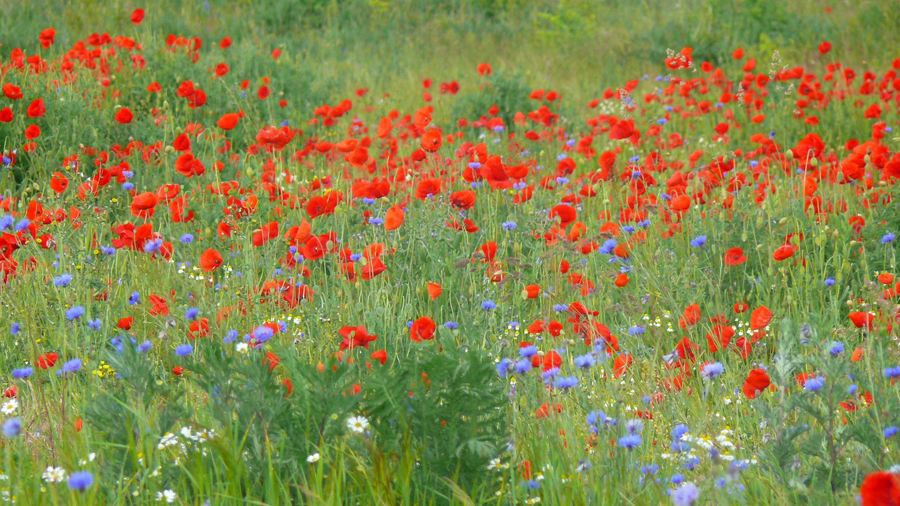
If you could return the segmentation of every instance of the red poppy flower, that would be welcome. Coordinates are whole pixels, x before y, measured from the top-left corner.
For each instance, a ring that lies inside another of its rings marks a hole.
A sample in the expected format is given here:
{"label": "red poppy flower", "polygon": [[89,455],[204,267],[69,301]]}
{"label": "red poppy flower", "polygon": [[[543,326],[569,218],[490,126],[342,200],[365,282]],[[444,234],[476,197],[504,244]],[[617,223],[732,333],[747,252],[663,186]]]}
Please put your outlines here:
{"label": "red poppy flower", "polygon": [[214,249],[210,248],[205,251],[201,254],[199,264],[202,270],[206,272],[213,272],[219,268],[224,262],[222,255]]}
{"label": "red poppy flower", "polygon": [[751,313],[751,321],[750,319],[751,330],[759,330],[770,324],[773,314],[766,306],[760,306]]}
{"label": "red poppy flower", "polygon": [[735,247],[729,249],[725,252],[724,259],[725,265],[731,266],[735,266],[744,263],[747,259],[742,248]]}
{"label": "red poppy flower", "polygon": [[769,387],[771,381],[767,373],[761,369],[755,369],[750,372],[743,385],[743,393],[748,399],[752,399],[756,398],[758,392],[764,390]]}
{"label": "red poppy flower", "polygon": [[860,488],[861,506],[900,506],[900,475],[884,471],[880,471],[869,474],[865,479]]}
{"label": "red poppy flower", "polygon": [[115,119],[118,123],[122,124],[126,124],[130,123],[133,119],[133,113],[127,108],[122,108],[117,111],[115,115]]}
{"label": "red poppy flower", "polygon": [[424,340],[433,340],[436,329],[436,324],[430,317],[420,317],[419,319],[415,320],[410,328],[410,339],[415,342],[420,342]]}

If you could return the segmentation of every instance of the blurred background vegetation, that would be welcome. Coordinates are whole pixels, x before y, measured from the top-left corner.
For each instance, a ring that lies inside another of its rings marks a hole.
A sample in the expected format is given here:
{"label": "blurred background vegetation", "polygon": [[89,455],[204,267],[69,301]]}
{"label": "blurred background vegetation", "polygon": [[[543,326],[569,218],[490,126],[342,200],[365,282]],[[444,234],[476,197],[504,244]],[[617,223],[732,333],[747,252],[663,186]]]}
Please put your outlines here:
{"label": "blurred background vegetation", "polygon": [[[768,68],[777,49],[784,65],[803,66],[821,62],[817,47],[824,39],[834,44],[827,61],[848,61],[857,71],[885,67],[900,44],[900,2],[879,0],[795,0],[597,0],[238,0],[158,0],[153,2],[72,0],[0,3],[1,54],[18,46],[30,54],[39,50],[34,30],[52,26],[58,31],[57,44],[67,47],[96,31],[131,36],[146,43],[148,35],[171,34],[201,38],[207,51],[227,35],[233,38],[236,47],[255,52],[260,60],[271,56],[259,48],[281,48],[291,72],[301,72],[304,84],[314,73],[318,90],[304,90],[312,103],[365,86],[378,93],[419,95],[424,76],[439,82],[473,77],[476,64],[486,62],[512,75],[528,88],[552,87],[578,100],[597,96],[598,92],[644,74],[656,75],[664,70],[662,63],[668,49],[694,48],[695,61],[726,62],[736,47],[744,47],[747,57],[756,58],[761,69]],[[148,16],[140,27],[132,27],[128,20],[135,7],[145,8]]]}

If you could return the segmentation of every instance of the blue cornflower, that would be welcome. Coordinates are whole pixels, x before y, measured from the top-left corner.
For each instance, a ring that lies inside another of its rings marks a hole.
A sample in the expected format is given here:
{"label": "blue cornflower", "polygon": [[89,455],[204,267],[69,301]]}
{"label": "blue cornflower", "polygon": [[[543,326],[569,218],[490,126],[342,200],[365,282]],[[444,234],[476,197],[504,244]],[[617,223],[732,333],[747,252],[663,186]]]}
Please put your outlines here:
{"label": "blue cornflower", "polygon": [[92,319],[88,320],[88,327],[94,330],[98,330],[101,328],[102,324],[102,320],[98,318],[94,318],[96,319]]}
{"label": "blue cornflower", "polygon": [[723,373],[724,373],[724,366],[719,362],[715,362],[704,365],[701,370],[701,374],[704,379],[712,379]]}
{"label": "blue cornflower", "polygon": [[892,242],[896,239],[896,235],[893,233],[888,232],[890,233],[885,234],[881,239],[881,244],[886,244]]}
{"label": "blue cornflower", "polygon": [[266,342],[274,336],[274,330],[265,325],[257,327],[252,334],[254,339],[259,343]]}
{"label": "blue cornflower", "polygon": [[147,253],[154,253],[158,251],[161,247],[163,243],[162,239],[156,239],[148,241],[144,244],[143,250]]}
{"label": "blue cornflower", "polygon": [[189,320],[193,320],[197,317],[199,313],[199,309],[197,308],[192,307],[188,309],[187,309],[185,313],[185,319]]}
{"label": "blue cornflower", "polygon": [[694,504],[698,501],[700,494],[700,490],[693,483],[687,482],[681,485],[677,488],[671,491],[671,497],[675,506],[690,506]]}
{"label": "blue cornflower", "polygon": [[516,228],[517,228],[517,223],[514,221],[504,221],[501,226],[505,230],[512,230]]}
{"label": "blue cornflower", "polygon": [[140,303],[140,296],[139,292],[135,291],[129,297],[128,301],[129,305],[133,306]]}
{"label": "blue cornflower", "polygon": [[605,423],[607,420],[607,416],[604,412],[600,411],[592,411],[586,416],[586,421],[589,425],[596,426]]}
{"label": "blue cornflower", "polygon": [[512,365],[512,361],[507,358],[503,358],[500,362],[496,364],[496,368],[498,373],[500,377],[505,377],[509,370]]}
{"label": "blue cornflower", "polygon": [[628,435],[621,437],[618,441],[618,445],[628,450],[631,450],[642,444],[642,439],[640,435]]}
{"label": "blue cornflower", "polygon": [[524,358],[529,358],[537,354],[538,348],[534,345],[528,345],[530,346],[521,347],[519,350],[519,355]]}
{"label": "blue cornflower", "polygon": [[573,376],[567,377],[558,377],[554,382],[554,387],[566,390],[573,387],[577,386],[578,382],[577,377]]}
{"label": "blue cornflower", "polygon": [[57,372],[58,376],[61,376],[65,374],[72,374],[80,370],[82,366],[82,360],[77,358],[65,362],[62,367],[60,371]]}
{"label": "blue cornflower", "polygon": [[90,472],[84,471],[73,472],[69,479],[68,484],[71,489],[83,492],[89,488],[93,484],[94,480],[93,476]]}
{"label": "blue cornflower", "polygon": [[684,424],[677,424],[670,433],[674,440],[680,440],[685,434],[689,433],[690,429]]}
{"label": "blue cornflower", "polygon": [[645,331],[644,327],[643,327],[639,325],[635,325],[630,327],[628,331],[630,335],[634,336],[637,335],[643,334]]}
{"label": "blue cornflower", "polygon": [[493,301],[487,300],[481,303],[481,307],[486,310],[492,310],[496,308],[498,306]]}
{"label": "blue cornflower", "polygon": [[515,364],[515,369],[516,373],[521,374],[527,373],[528,371],[532,369],[531,360],[518,360]]}
{"label": "blue cornflower", "polygon": [[444,323],[445,328],[450,329],[450,330],[457,329],[459,325],[457,322],[452,321],[448,321]]}
{"label": "blue cornflower", "polygon": [[704,245],[707,241],[707,237],[702,235],[695,238],[690,241],[690,245],[693,247],[698,248]]}
{"label": "blue cornflower", "polygon": [[804,389],[808,391],[816,391],[820,390],[824,387],[825,377],[814,377],[806,380],[804,384]]}
{"label": "blue cornflower", "polygon": [[181,235],[180,242],[184,244],[189,244],[193,242],[194,238],[193,234],[188,233]]}
{"label": "blue cornflower", "polygon": [[682,483],[685,479],[684,475],[680,473],[676,473],[671,476],[670,480],[672,484],[676,485]]}
{"label": "blue cornflower", "polygon": [[21,325],[18,323],[12,323],[10,327],[10,334],[13,335],[17,335],[21,330]]}
{"label": "blue cornflower", "polygon": [[223,343],[228,344],[230,344],[234,342],[237,338],[239,334],[236,330],[230,330],[223,339]]}
{"label": "blue cornflower", "polygon": [[6,215],[1,218],[0,219],[0,230],[6,230],[13,226],[14,221],[15,221],[13,217],[8,215]]}
{"label": "blue cornflower", "polygon": [[843,343],[835,341],[831,345],[829,349],[829,353],[833,356],[837,356],[844,353],[845,347]]}
{"label": "blue cornflower", "polygon": [[139,353],[143,353],[149,351],[152,347],[152,343],[149,341],[144,340],[144,342],[137,346],[137,348],[136,348]]}
{"label": "blue cornflower", "polygon": [[897,434],[900,430],[897,426],[889,426],[884,429],[884,438],[888,438],[892,437]]}
{"label": "blue cornflower", "polygon": [[607,255],[611,254],[616,247],[618,243],[613,239],[607,239],[604,243],[599,249],[598,251],[603,254]]}
{"label": "blue cornflower", "polygon": [[644,426],[643,421],[639,419],[633,419],[626,422],[626,429],[628,433],[633,435],[642,433]]}
{"label": "blue cornflower", "polygon": [[568,309],[568,305],[566,304],[555,304],[553,307],[554,311],[559,312],[567,311]]}
{"label": "blue cornflower", "polygon": [[369,221],[370,224],[378,226],[383,224],[384,223],[383,219],[379,218],[370,218]]}
{"label": "blue cornflower", "polygon": [[542,379],[546,381],[556,377],[562,371],[558,368],[554,367],[541,372]]}
{"label": "blue cornflower", "polygon": [[85,311],[82,306],[75,306],[66,311],[65,315],[68,320],[75,320],[79,318],[84,315]]}
{"label": "blue cornflower", "polygon": [[659,470],[659,466],[654,464],[650,464],[652,465],[645,465],[641,467],[641,473],[647,475],[655,475]]}
{"label": "blue cornflower", "polygon": [[24,379],[29,377],[33,375],[34,369],[31,367],[24,367],[26,368],[21,368],[13,370],[12,373],[13,378],[18,379]]}
{"label": "blue cornflower", "polygon": [[183,344],[176,347],[175,354],[180,357],[187,356],[193,352],[193,346],[189,344]]}
{"label": "blue cornflower", "polygon": [[892,379],[898,376],[900,376],[900,366],[894,366],[896,367],[891,367],[884,369],[884,375],[888,378]]}
{"label": "blue cornflower", "polygon": [[2,428],[3,435],[7,438],[14,438],[20,434],[22,425],[20,417],[14,417],[9,419],[8,419],[3,423]]}
{"label": "blue cornflower", "polygon": [[66,273],[59,276],[53,278],[53,282],[55,286],[60,287],[65,287],[70,284],[72,280],[72,276]]}
{"label": "blue cornflower", "polygon": [[17,232],[22,231],[29,227],[29,226],[31,222],[27,219],[23,219],[21,220],[15,224],[15,229]]}
{"label": "blue cornflower", "polygon": [[591,367],[597,362],[591,354],[587,354],[580,356],[576,357],[573,361],[577,367],[586,369]]}

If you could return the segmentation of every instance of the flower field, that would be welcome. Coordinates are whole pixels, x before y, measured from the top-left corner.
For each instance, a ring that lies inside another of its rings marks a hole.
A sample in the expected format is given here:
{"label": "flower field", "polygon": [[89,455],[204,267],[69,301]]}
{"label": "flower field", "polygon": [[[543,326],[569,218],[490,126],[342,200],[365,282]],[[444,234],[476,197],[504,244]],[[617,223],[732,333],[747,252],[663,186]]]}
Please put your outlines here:
{"label": "flower field", "polygon": [[[900,272],[896,263],[900,229],[900,56],[841,26],[900,16],[879,2],[796,10],[759,0],[738,7],[692,1],[690,15],[729,20],[733,37],[701,29],[678,32],[680,12],[652,22],[672,29],[668,35],[597,15],[588,2],[447,1],[445,12],[424,2],[312,1],[300,14],[287,3],[92,4],[66,0],[40,14],[12,6],[0,25],[0,132],[3,142],[0,169],[0,501],[27,504],[826,504],[900,505]],[[485,42],[518,35],[521,25],[540,27],[521,39],[521,53]],[[630,48],[616,47],[601,31],[632,37]],[[581,51],[601,47],[598,68]]]}

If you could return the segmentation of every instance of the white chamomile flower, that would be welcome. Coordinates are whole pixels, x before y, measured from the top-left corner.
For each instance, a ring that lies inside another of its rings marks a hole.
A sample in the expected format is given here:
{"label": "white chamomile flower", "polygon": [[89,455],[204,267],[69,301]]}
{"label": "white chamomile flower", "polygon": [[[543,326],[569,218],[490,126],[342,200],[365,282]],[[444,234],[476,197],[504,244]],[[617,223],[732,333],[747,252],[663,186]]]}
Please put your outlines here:
{"label": "white chamomile flower", "polygon": [[46,482],[55,483],[59,483],[63,481],[66,477],[66,470],[60,467],[48,466],[44,473],[43,472],[42,477]]}
{"label": "white chamomile flower", "polygon": [[170,504],[174,503],[177,499],[177,495],[172,489],[168,489],[161,492],[157,492],[156,501],[164,501]]}
{"label": "white chamomile flower", "polygon": [[177,436],[171,432],[167,432],[161,439],[160,443],[158,445],[158,449],[163,449],[163,448],[177,444]]}
{"label": "white chamomile flower", "polygon": [[315,463],[319,461],[320,459],[320,455],[319,453],[315,453],[310,455],[306,459],[308,463]]}
{"label": "white chamomile flower", "polygon": [[368,421],[365,417],[359,416],[350,417],[347,421],[347,426],[351,431],[359,433],[363,433],[369,425]]}
{"label": "white chamomile flower", "polygon": [[18,409],[18,402],[16,398],[12,398],[4,402],[0,407],[0,411],[5,415],[10,415],[15,413]]}

